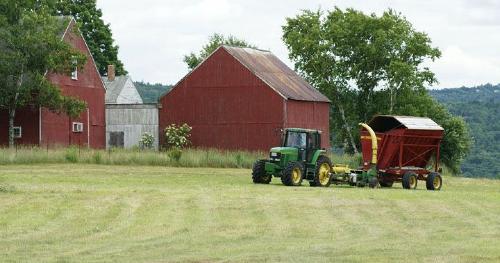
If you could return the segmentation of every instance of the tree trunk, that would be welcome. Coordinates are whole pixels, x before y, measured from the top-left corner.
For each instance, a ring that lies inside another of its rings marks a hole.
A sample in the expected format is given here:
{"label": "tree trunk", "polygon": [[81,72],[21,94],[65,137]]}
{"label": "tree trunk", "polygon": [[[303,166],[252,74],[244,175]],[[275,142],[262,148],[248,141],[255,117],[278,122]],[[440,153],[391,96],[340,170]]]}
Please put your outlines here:
{"label": "tree trunk", "polygon": [[9,137],[8,135],[9,143],[9,148],[11,148],[11,150],[14,146],[14,123],[16,110],[14,109],[10,109],[8,110],[9,116]]}
{"label": "tree trunk", "polygon": [[22,68],[18,81],[17,79],[16,88],[16,93],[14,97],[14,99],[10,108],[9,109],[9,148],[13,148],[15,143],[14,138],[14,123],[16,111],[20,90],[23,83],[23,77],[24,73]]}
{"label": "tree trunk", "polygon": [[344,110],[340,103],[337,103],[342,120],[343,121],[343,125],[346,131],[349,138],[349,142],[351,143],[351,146],[355,154],[358,154],[358,151],[352,135],[351,129],[346,119]]}

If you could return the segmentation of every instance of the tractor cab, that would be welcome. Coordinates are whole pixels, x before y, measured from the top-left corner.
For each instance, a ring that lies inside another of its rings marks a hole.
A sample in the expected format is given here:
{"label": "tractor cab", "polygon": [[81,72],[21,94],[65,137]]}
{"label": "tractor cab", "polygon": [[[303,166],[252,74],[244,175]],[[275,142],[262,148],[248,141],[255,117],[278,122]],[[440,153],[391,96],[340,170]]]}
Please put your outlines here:
{"label": "tractor cab", "polygon": [[252,174],[254,183],[269,183],[273,177],[280,177],[284,185],[297,186],[301,184],[303,180],[308,180],[311,186],[328,186],[331,182],[330,178],[331,174],[331,162],[326,155],[326,150],[321,149],[321,131],[315,130],[296,128],[288,128],[283,131],[282,143],[280,147],[271,148],[269,159],[263,160],[258,160],[254,165]]}
{"label": "tractor cab", "polygon": [[297,153],[298,159],[304,162],[310,162],[316,150],[320,149],[321,145],[321,132],[317,130],[313,130],[294,128],[289,128],[284,130],[282,146],[284,148],[297,148]]}

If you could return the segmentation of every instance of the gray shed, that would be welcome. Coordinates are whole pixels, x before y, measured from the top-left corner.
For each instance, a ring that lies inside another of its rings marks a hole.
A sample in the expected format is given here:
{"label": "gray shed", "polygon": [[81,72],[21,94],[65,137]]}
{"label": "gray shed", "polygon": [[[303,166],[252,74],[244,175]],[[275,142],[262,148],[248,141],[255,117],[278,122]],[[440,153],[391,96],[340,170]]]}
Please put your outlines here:
{"label": "gray shed", "polygon": [[140,146],[139,143],[143,135],[147,132],[155,137],[154,148],[158,150],[159,139],[158,128],[159,130],[158,108],[158,104],[144,104],[142,99],[133,82],[129,76],[114,76],[114,67],[108,66],[108,77],[103,77],[103,81],[106,87],[106,144],[107,148],[114,147],[130,148]]}

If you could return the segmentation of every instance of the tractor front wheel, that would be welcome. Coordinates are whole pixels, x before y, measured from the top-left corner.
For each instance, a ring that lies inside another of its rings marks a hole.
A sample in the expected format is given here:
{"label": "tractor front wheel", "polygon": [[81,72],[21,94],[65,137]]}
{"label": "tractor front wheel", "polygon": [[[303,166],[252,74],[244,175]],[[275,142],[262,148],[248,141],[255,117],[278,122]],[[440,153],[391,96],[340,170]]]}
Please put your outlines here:
{"label": "tractor front wheel", "polygon": [[283,173],[281,177],[282,183],[287,186],[300,186],[302,182],[303,178],[304,169],[302,164],[299,162],[290,162],[283,171]]}
{"label": "tractor front wheel", "polygon": [[442,186],[442,178],[440,174],[435,172],[431,172],[427,177],[426,182],[426,186],[427,190],[440,190]]}
{"label": "tractor front wheel", "polygon": [[406,172],[403,176],[402,180],[402,184],[403,188],[408,189],[416,189],[418,180],[417,179],[417,175],[413,172]]}
{"label": "tractor front wheel", "polygon": [[371,177],[369,180],[369,183],[368,184],[370,188],[375,188],[379,185],[379,181],[377,177],[373,176],[375,177]]}
{"label": "tractor front wheel", "polygon": [[326,156],[321,155],[323,156],[319,156],[318,161],[317,159],[315,173],[313,181],[311,182],[311,186],[326,187],[330,186],[331,182],[331,169],[332,165],[330,159]]}
{"label": "tractor front wheel", "polygon": [[255,184],[268,184],[271,182],[272,176],[267,174],[265,170],[265,160],[259,160],[254,163],[252,173],[252,179]]}

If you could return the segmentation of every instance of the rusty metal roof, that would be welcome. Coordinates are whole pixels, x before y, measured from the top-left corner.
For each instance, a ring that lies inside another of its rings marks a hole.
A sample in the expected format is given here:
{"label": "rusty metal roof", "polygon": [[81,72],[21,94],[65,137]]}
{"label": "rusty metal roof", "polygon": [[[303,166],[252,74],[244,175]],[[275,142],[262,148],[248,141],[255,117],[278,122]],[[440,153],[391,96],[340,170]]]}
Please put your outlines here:
{"label": "rusty metal roof", "polygon": [[222,46],[224,49],[254,74],[278,93],[282,96],[287,99],[302,101],[331,102],[328,98],[322,94],[308,83],[294,71],[291,69],[278,58],[270,52],[251,48],[246,48],[226,46]]}
{"label": "rusty metal roof", "polygon": [[380,131],[381,132],[397,128],[402,126],[412,130],[444,130],[443,128],[431,119],[426,117],[403,116],[383,115],[377,115],[367,124],[371,127],[376,131]]}

